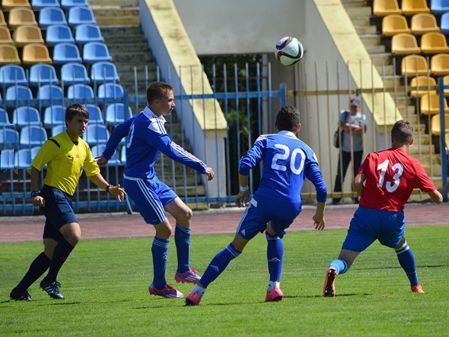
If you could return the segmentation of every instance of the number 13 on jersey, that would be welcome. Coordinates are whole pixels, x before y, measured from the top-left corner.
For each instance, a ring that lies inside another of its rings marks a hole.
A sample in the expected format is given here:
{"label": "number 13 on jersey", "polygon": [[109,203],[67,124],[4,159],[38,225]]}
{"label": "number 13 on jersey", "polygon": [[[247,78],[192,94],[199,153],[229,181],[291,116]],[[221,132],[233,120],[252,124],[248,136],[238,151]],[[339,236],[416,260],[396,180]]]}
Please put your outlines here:
{"label": "number 13 on jersey", "polygon": [[387,170],[390,163],[389,159],[385,161],[377,166],[377,170],[380,171],[379,181],[378,183],[378,187],[383,188],[384,182],[385,184],[386,190],[391,193],[393,193],[399,187],[400,181],[400,177],[402,176],[404,169],[401,163],[397,163],[392,166],[392,170],[394,171],[393,180],[393,182],[387,181],[385,183],[385,175]]}

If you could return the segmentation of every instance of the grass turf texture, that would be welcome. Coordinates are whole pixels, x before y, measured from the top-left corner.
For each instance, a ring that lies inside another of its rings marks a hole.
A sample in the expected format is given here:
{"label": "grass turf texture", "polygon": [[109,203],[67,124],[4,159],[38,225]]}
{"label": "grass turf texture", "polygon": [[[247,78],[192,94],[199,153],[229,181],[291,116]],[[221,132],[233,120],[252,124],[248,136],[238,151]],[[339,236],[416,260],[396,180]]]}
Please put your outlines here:
{"label": "grass turf texture", "polygon": [[[18,282],[41,247],[38,242],[0,244],[0,336],[233,336],[448,336],[449,306],[447,279],[449,272],[449,226],[412,228],[407,230],[407,239],[415,253],[419,277],[426,291],[424,295],[411,294],[405,273],[400,268],[394,251],[375,243],[359,257],[350,271],[337,279],[337,298],[325,298],[321,296],[323,277],[329,261],[336,257],[346,230],[290,233],[285,237],[285,256],[282,285],[285,297],[281,303],[263,303],[268,279],[265,236],[260,235],[253,240],[241,256],[233,261],[217,281],[210,286],[199,307],[184,307],[184,300],[171,300],[150,296],[147,291],[152,272],[150,251],[151,239],[147,238],[81,241],[59,275],[65,300],[59,301],[50,299],[38,286],[38,281],[29,289],[34,301],[29,303],[8,301],[10,289]],[[203,272],[212,257],[232,239],[230,235],[192,236],[192,264]],[[166,278],[172,284],[176,263],[176,251],[172,239]],[[187,296],[193,285],[179,285],[178,289]]]}

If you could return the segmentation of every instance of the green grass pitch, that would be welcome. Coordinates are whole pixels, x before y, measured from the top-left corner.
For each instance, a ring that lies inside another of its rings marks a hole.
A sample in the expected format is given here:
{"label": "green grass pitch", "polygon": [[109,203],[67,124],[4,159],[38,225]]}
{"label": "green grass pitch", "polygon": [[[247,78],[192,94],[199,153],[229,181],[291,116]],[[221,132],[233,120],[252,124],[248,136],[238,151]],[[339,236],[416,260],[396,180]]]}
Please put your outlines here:
{"label": "green grass pitch", "polygon": [[[169,300],[150,296],[147,291],[151,278],[151,238],[142,238],[81,241],[61,271],[59,278],[66,299],[62,301],[52,300],[35,284],[29,289],[34,301],[27,303],[9,301],[9,291],[23,275],[32,260],[43,248],[39,242],[0,244],[0,336],[158,336],[350,336],[449,336],[449,293],[448,289],[449,261],[449,226],[408,228],[407,239],[415,254],[419,276],[426,292],[422,295],[411,294],[406,276],[399,265],[393,251],[376,243],[360,256],[350,271],[337,279],[337,298],[325,298],[321,296],[323,277],[328,264],[338,253],[346,230],[289,233],[285,238],[285,261],[281,286],[285,295],[284,301],[276,303],[263,303],[268,279],[265,236],[260,235],[251,242],[241,256],[233,261],[217,281],[210,286],[199,307],[184,307],[184,300]],[[232,235],[192,236],[192,264],[202,273],[212,257],[232,239]],[[167,272],[168,281],[173,283],[177,255],[171,239]],[[192,285],[179,285],[178,289],[188,295]]]}

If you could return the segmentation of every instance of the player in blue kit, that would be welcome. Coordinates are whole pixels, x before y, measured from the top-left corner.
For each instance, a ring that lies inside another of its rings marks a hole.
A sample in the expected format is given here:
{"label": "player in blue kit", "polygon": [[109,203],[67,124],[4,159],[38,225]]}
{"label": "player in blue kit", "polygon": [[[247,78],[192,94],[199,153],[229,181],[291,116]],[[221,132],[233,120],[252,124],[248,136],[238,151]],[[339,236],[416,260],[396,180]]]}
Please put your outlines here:
{"label": "player in blue kit", "polygon": [[173,90],[170,85],[160,82],[153,82],[147,89],[148,106],[140,113],[117,127],[114,131],[104,153],[97,161],[101,164],[105,164],[112,154],[119,141],[128,133],[127,152],[127,160],[124,175],[124,188],[128,195],[135,203],[146,223],[151,224],[155,227],[156,233],[152,246],[154,279],[149,288],[150,294],[169,298],[183,298],[183,294],[174,288],[166,282],[165,276],[169,239],[172,233],[172,227],[165,212],[172,214],[176,221],[175,242],[177,251],[178,265],[175,280],[179,282],[197,283],[200,278],[194,269],[190,269],[190,231],[192,211],[168,186],[157,178],[154,166],[157,160],[159,151],[171,158],[204,174],[211,180],[214,176],[214,171],[197,158],[172,141],[169,137],[164,127],[165,119],[175,107]]}
{"label": "player in blue kit", "polygon": [[280,131],[276,134],[261,135],[240,162],[239,174],[240,190],[235,202],[240,206],[246,206],[249,200],[248,181],[249,170],[257,166],[263,159],[263,174],[260,186],[251,200],[238,226],[234,240],[213,258],[201,279],[186,299],[186,305],[198,305],[207,288],[225,269],[231,260],[239,256],[248,242],[259,232],[265,231],[267,242],[267,254],[270,279],[266,295],[266,301],[280,301],[283,297],[280,284],[284,250],[282,239],[286,230],[300,212],[302,204],[300,194],[305,178],[309,179],[315,186],[318,204],[313,218],[316,229],[323,230],[325,226],[324,213],[327,189],[321,174],[315,154],[311,148],[296,137],[301,127],[298,113],[295,107],[289,106],[281,108],[276,118],[276,127]]}

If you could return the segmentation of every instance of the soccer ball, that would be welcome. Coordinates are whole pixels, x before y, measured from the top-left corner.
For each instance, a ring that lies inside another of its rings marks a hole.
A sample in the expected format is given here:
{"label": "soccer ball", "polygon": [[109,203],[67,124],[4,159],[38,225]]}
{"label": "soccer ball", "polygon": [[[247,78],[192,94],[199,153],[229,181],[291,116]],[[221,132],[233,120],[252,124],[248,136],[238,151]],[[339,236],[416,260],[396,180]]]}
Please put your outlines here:
{"label": "soccer ball", "polygon": [[295,37],[287,36],[280,39],[276,44],[276,49],[275,53],[276,57],[280,63],[286,66],[290,66],[295,64],[303,58],[304,52],[303,47],[300,41]]}

